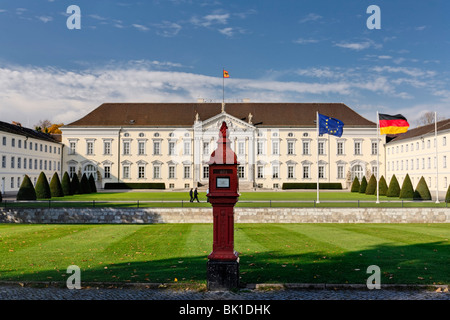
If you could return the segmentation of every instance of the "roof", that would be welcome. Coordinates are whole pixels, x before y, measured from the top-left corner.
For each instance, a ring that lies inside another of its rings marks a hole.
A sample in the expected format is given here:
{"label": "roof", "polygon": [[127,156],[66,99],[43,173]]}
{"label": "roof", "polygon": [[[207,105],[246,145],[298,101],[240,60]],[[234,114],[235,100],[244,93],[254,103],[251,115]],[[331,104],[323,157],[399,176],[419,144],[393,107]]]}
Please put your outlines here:
{"label": "roof", "polygon": [[31,138],[57,143],[59,141],[53,137],[49,134],[48,134],[31,129],[20,126],[22,125],[15,124],[11,124],[4,122],[0,121],[0,131],[20,135]]}
{"label": "roof", "polygon": [[[435,132],[435,124],[433,123],[431,124],[430,124],[411,129],[404,133],[398,135],[390,141],[395,142],[403,140],[410,139],[423,136],[430,134],[434,134]],[[437,124],[437,130],[438,132],[448,130],[450,130],[450,119],[445,119],[447,120],[438,121]]]}
{"label": "roof", "polygon": [[[206,120],[222,112],[222,103],[104,103],[82,118],[65,126],[66,127],[111,126],[127,126],[188,127],[192,126],[198,113],[200,120]],[[344,104],[340,103],[226,103],[225,108],[226,113],[243,120],[248,121],[248,115],[252,113],[252,124],[256,126],[267,127],[315,127],[316,112],[341,120],[347,127],[376,127],[375,123],[366,119]]]}

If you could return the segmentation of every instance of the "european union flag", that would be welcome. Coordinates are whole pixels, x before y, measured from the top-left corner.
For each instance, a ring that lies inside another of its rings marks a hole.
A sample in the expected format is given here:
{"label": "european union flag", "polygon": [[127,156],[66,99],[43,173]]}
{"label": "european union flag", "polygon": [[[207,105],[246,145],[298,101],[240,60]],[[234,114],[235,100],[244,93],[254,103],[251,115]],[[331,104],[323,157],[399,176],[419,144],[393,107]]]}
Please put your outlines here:
{"label": "european union flag", "polygon": [[340,120],[333,118],[320,114],[318,114],[319,118],[319,134],[325,134],[325,133],[341,137],[343,132],[344,123]]}

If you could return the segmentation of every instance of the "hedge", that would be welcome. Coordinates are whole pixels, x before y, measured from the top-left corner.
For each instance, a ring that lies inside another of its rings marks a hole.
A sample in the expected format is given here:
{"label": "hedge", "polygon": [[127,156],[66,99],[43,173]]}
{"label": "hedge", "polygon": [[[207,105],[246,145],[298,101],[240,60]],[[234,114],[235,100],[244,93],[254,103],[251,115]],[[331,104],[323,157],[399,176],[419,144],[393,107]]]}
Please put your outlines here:
{"label": "hedge", "polygon": [[81,194],[80,186],[80,182],[76,173],[74,173],[71,182],[71,186],[72,194]]}
{"label": "hedge", "polygon": [[165,183],[106,183],[104,189],[165,189]]}
{"label": "hedge", "polygon": [[414,189],[412,185],[411,178],[410,180],[409,174],[406,174],[405,178],[403,182],[399,197],[399,198],[404,199],[413,199],[414,197]]}
{"label": "hedge", "polygon": [[37,180],[35,188],[36,195],[37,199],[49,199],[51,198],[51,194],[50,187],[48,181],[44,172],[41,172]]}
{"label": "hedge", "polygon": [[70,178],[67,172],[65,172],[62,179],[61,183],[64,195],[73,195],[73,193],[71,185]]}
{"label": "hedge", "polygon": [[95,180],[92,174],[91,174],[88,179],[91,191],[91,193],[97,193],[97,189],[96,187]]}
{"label": "hedge", "polygon": [[388,197],[399,197],[400,191],[400,187],[397,179],[395,175],[396,174],[394,174],[391,179],[386,195]]}
{"label": "hedge", "polygon": [[366,192],[367,184],[367,180],[365,176],[363,176],[363,177],[360,184],[359,193],[364,193]]}
{"label": "hedge", "polygon": [[359,181],[357,177],[355,177],[352,183],[351,188],[351,192],[359,192],[360,186],[360,185]]}
{"label": "hedge", "polygon": [[414,199],[417,200],[431,200],[432,198],[426,182],[423,176],[422,176],[418,184],[414,193]]}
{"label": "hedge", "polygon": [[89,194],[91,193],[91,189],[90,186],[89,181],[85,173],[83,173],[80,183],[80,193],[83,194]]}
{"label": "hedge", "polygon": [[64,194],[60,180],[58,174],[55,172],[52,177],[50,184],[50,189],[52,198],[53,197],[63,197],[64,195]]}
{"label": "hedge", "polygon": [[25,175],[24,179],[22,182],[18,192],[16,196],[16,200],[36,200],[36,193],[33,185],[28,175]]}
{"label": "hedge", "polygon": [[368,195],[372,195],[376,194],[377,182],[377,181],[374,174],[372,174],[369,180],[366,190],[365,194]]}
{"label": "hedge", "polygon": [[[282,188],[283,190],[292,189],[317,189],[317,183],[283,183]],[[341,190],[342,188],[342,184],[340,183],[319,183],[319,189],[337,189]]]}
{"label": "hedge", "polygon": [[387,194],[388,187],[385,179],[382,175],[379,181],[379,195],[384,196]]}
{"label": "hedge", "polygon": [[445,201],[446,202],[450,202],[450,184],[449,186],[446,194]]}

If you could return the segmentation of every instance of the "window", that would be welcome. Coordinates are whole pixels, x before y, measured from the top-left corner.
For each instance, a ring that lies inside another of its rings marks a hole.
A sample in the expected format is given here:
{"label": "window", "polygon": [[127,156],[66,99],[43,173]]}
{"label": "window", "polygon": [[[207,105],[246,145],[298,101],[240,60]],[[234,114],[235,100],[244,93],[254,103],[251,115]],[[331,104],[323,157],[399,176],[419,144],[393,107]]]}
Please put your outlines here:
{"label": "window", "polygon": [[94,143],[92,142],[87,142],[87,155],[93,155]]}
{"label": "window", "polygon": [[203,155],[209,155],[209,142],[203,142]]}
{"label": "window", "polygon": [[238,154],[242,155],[245,154],[245,142],[239,142],[238,145]]}
{"label": "window", "polygon": [[324,142],[318,142],[318,153],[319,155],[323,155],[325,154],[324,151]]}
{"label": "window", "polygon": [[[310,177],[309,173],[310,169],[309,171],[310,167],[308,166],[303,166],[303,179],[308,179]],[[289,176],[289,166],[288,168],[288,178]]]}
{"label": "window", "polygon": [[39,160],[39,170],[42,170],[43,168],[43,160]]}
{"label": "window", "polygon": [[123,155],[129,155],[130,153],[130,142],[128,141],[124,141],[123,144]]}
{"label": "window", "polygon": [[184,145],[183,154],[186,155],[190,155],[190,151],[191,147],[190,141],[184,141]]}
{"label": "window", "polygon": [[123,166],[123,178],[126,179],[130,178],[130,168],[127,164],[126,166]]}
{"label": "window", "polygon": [[320,165],[318,168],[318,177],[321,178],[325,178],[325,169],[323,165]]}
{"label": "window", "polygon": [[337,168],[337,178],[339,179],[343,179],[344,177],[344,166],[340,165]]}
{"label": "window", "polygon": [[15,157],[11,157],[11,167],[12,169],[15,168]]}
{"label": "window", "polygon": [[430,144],[431,146],[430,141],[428,138],[427,143],[427,148],[430,148]]}
{"label": "window", "polygon": [[[74,167],[76,166],[69,166],[69,175],[71,179],[72,179],[75,173],[76,168]],[[35,166],[36,164],[36,159],[35,161]]]}
{"label": "window", "polygon": [[208,179],[209,177],[209,166],[203,166],[203,179]]}
{"label": "window", "polygon": [[169,172],[169,174],[168,178],[170,179],[174,179],[175,177],[175,167],[174,165],[170,165],[168,168]]}
{"label": "window", "polygon": [[302,154],[304,155],[308,155],[309,153],[309,142],[305,141],[303,141],[302,146],[303,147],[302,150]]}
{"label": "window", "polygon": [[359,179],[357,180],[361,180],[364,174],[364,171],[362,166],[360,165],[355,165],[352,167],[351,174],[351,178],[353,181],[356,176]]}
{"label": "window", "polygon": [[2,156],[2,168],[6,168],[6,156]]}
{"label": "window", "polygon": [[174,189],[175,186],[174,183],[169,183],[169,189]]}
{"label": "window", "polygon": [[446,146],[446,137],[443,137],[443,146]]}
{"label": "window", "polygon": [[277,165],[273,165],[272,168],[272,178],[277,179],[279,178],[279,166]]}
{"label": "window", "polygon": [[190,166],[184,166],[184,179],[189,179],[190,177],[190,168],[191,170]]}
{"label": "window", "polygon": [[15,147],[15,138],[12,138],[11,141],[11,146],[14,147]]}
{"label": "window", "polygon": [[[377,155],[378,151],[378,143],[376,142],[372,142],[371,147],[372,155]],[[403,150],[403,145],[402,148]]]}
{"label": "window", "polygon": [[[76,142],[70,142],[69,147],[69,153],[70,155],[74,155],[76,152]],[[35,144],[35,147],[37,147],[37,144]]]}
{"label": "window", "polygon": [[274,155],[278,155],[279,153],[279,142],[277,141],[273,141],[272,144],[272,154]]}
{"label": "window", "polygon": [[109,166],[105,166],[104,169],[104,178],[107,179],[111,178],[111,167]]}
{"label": "window", "polygon": [[22,148],[22,140],[19,139],[18,142],[18,148]]}
{"label": "window", "polygon": [[361,155],[361,142],[358,142],[358,141],[354,143],[354,155]]}
{"label": "window", "polygon": [[[139,135],[139,137],[143,137],[146,135],[143,133],[139,133],[138,137]],[[155,133],[155,137],[156,135],[158,133]],[[159,137],[159,134],[158,135]]]}
{"label": "window", "polygon": [[294,179],[294,166],[288,166],[288,179]]}
{"label": "window", "polygon": [[17,177],[17,187],[20,187],[21,179],[20,177]]}
{"label": "window", "polygon": [[[160,146],[160,142],[158,141],[154,141],[153,144],[153,154],[156,155],[160,155],[161,153]],[[140,153],[141,151],[143,152],[139,154],[144,154],[145,152],[145,143],[143,142],[139,142],[140,148]]]}
{"label": "window", "polygon": [[[138,165],[138,178],[140,179],[144,179],[145,177],[145,167],[144,165],[140,165],[139,167]],[[155,179],[160,178],[160,166],[154,166],[153,169],[153,178]]]}
{"label": "window", "polygon": [[288,155],[293,155],[294,153],[294,142],[288,142]]}
{"label": "window", "polygon": [[49,170],[52,170],[52,163],[53,162],[49,161]]}
{"label": "window", "polygon": [[6,139],[5,135],[2,139],[2,143],[5,147],[6,145],[7,137]]}
{"label": "window", "polygon": [[41,144],[39,145],[40,149],[40,152],[43,152],[43,145]]}
{"label": "window", "polygon": [[264,167],[262,165],[258,165],[260,166],[257,166],[257,178],[261,178],[260,179],[264,178]]}
{"label": "window", "polygon": [[428,169],[432,168],[431,167],[431,159],[432,158],[428,157]]}
{"label": "window", "polygon": [[11,188],[14,188],[14,179],[12,176],[10,180],[11,182]]}
{"label": "window", "polygon": [[446,156],[443,156],[443,168],[447,168],[446,160]]}
{"label": "window", "polygon": [[257,154],[260,155],[264,154],[264,142],[260,141],[258,141],[257,146]]}
{"label": "window", "polygon": [[238,166],[237,171],[238,169],[238,178],[245,178],[245,167],[243,166]]}
{"label": "window", "polygon": [[339,155],[343,155],[344,153],[344,143],[342,142],[337,142],[337,154]]}
{"label": "window", "polygon": [[294,136],[292,132],[290,132],[289,134],[288,132],[288,137],[293,137]]}
{"label": "window", "polygon": [[95,166],[91,164],[89,164],[84,167],[84,173],[88,179],[91,175],[93,176],[94,180],[97,180],[97,171]]}
{"label": "window", "polygon": [[44,149],[47,154],[48,151],[48,146],[47,145],[43,146],[46,147]]}
{"label": "window", "polygon": [[37,160],[36,158],[34,161],[34,169],[37,170],[38,169]]}
{"label": "window", "polygon": [[175,142],[169,142],[169,155],[175,155]]}
{"label": "window", "polygon": [[105,141],[104,144],[104,155],[110,155],[111,153],[111,142],[109,141]]}

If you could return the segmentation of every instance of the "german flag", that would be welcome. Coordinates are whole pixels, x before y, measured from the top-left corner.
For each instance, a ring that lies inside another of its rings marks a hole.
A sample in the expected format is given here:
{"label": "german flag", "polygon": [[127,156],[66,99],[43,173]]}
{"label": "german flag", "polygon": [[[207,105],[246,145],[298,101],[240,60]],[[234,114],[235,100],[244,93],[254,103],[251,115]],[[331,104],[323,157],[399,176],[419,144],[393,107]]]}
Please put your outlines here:
{"label": "german flag", "polygon": [[408,128],[409,128],[409,124],[404,116],[400,114],[394,115],[383,114],[379,114],[379,120],[380,134],[397,134],[407,132]]}
{"label": "german flag", "polygon": [[229,75],[228,71],[224,70],[223,71],[223,78],[229,78]]}

